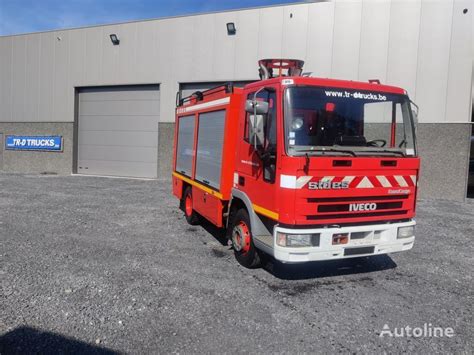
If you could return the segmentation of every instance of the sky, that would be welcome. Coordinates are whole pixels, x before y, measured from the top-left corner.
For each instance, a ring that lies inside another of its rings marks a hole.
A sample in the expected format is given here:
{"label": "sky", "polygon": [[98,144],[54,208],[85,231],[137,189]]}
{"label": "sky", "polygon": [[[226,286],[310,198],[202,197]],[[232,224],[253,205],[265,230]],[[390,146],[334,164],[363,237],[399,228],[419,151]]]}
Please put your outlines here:
{"label": "sky", "polygon": [[8,35],[94,25],[182,15],[252,7],[274,5],[293,2],[301,2],[301,0],[174,0],[54,0],[0,0],[0,35]]}

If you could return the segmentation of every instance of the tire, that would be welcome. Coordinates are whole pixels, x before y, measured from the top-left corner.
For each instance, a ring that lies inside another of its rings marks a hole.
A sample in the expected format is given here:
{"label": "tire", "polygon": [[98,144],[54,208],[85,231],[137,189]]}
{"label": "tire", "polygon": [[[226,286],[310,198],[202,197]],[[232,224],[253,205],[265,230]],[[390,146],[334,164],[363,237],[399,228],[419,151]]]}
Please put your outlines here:
{"label": "tire", "polygon": [[232,212],[231,221],[229,227],[228,234],[232,243],[235,257],[241,265],[247,268],[256,268],[261,265],[260,256],[258,250],[255,248],[252,237],[250,219],[248,213],[245,209],[240,209],[233,213]]}
{"label": "tire", "polygon": [[192,190],[191,186],[189,186],[185,189],[181,203],[185,216],[187,222],[191,225],[195,225],[199,224],[200,220],[199,216],[193,207],[193,203]]}

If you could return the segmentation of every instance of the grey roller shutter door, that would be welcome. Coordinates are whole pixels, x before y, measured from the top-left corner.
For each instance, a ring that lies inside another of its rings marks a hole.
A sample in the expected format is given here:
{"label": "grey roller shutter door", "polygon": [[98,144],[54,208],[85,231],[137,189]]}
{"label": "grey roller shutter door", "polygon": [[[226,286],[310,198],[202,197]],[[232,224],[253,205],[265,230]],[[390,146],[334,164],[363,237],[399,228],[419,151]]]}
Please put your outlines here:
{"label": "grey roller shutter door", "polygon": [[129,86],[127,87],[111,87],[82,89],[79,93],[78,130],[78,157],[77,172],[83,174],[153,178],[157,177],[158,126],[160,102],[158,86]]}

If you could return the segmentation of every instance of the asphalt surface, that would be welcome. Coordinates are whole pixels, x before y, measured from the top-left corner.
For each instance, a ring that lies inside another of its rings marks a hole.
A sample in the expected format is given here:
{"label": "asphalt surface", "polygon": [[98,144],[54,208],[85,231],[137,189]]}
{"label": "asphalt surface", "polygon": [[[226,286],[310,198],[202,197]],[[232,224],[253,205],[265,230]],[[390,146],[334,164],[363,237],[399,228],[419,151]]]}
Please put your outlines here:
{"label": "asphalt surface", "polygon": [[[230,248],[223,243],[219,232],[208,225],[193,227],[187,225],[177,202],[171,194],[168,181],[152,181],[74,176],[66,177],[0,174],[0,237],[1,244],[0,353],[50,352],[143,353],[179,352],[184,353],[302,352],[387,353],[409,352],[428,353],[473,353],[474,202],[421,201],[418,208],[417,238],[414,249],[404,253],[353,261],[325,262],[287,266],[268,260],[264,269],[248,270],[238,265]],[[453,328],[454,337],[379,337],[385,323],[393,333],[397,327],[421,327],[425,324],[434,327]]]}

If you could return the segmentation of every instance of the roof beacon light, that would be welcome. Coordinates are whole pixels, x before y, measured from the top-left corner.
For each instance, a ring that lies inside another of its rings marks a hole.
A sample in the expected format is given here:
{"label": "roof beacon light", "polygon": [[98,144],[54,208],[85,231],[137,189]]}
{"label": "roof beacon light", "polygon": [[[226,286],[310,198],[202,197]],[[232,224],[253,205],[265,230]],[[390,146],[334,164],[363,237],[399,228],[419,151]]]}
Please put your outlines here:
{"label": "roof beacon light", "polygon": [[[259,66],[259,75],[262,80],[269,79],[274,77],[289,76],[301,76],[304,63],[304,60],[290,59],[263,59],[258,62]],[[277,74],[274,73],[274,69],[279,69]],[[287,73],[282,73],[284,69]]]}

